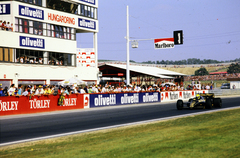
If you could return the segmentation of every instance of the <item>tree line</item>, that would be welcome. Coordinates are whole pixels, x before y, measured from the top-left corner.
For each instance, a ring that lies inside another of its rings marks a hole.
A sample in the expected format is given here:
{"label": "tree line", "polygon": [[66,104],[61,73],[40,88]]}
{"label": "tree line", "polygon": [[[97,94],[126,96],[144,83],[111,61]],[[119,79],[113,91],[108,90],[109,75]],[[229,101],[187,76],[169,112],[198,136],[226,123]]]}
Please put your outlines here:
{"label": "tree line", "polygon": [[[231,74],[236,73],[240,73],[240,64],[236,63],[232,63],[227,69],[227,73]],[[206,68],[201,68],[195,71],[195,76],[200,76],[209,75],[209,73]]]}
{"label": "tree line", "polygon": [[[175,61],[169,60],[153,61],[145,61],[141,63],[148,64],[155,64],[172,65],[185,65],[202,64],[214,64],[221,63],[236,62],[240,62],[240,58],[236,58],[235,60],[229,60],[221,61],[209,59],[205,59],[201,60],[196,58],[190,58],[186,60],[179,60]],[[130,60],[130,62],[134,62],[136,61]]]}

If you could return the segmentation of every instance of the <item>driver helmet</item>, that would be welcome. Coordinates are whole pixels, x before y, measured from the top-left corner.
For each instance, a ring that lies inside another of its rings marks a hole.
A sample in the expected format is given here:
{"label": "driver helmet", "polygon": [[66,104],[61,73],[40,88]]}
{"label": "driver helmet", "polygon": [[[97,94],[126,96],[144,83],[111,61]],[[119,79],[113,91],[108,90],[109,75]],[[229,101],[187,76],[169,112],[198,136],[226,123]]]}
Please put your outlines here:
{"label": "driver helmet", "polygon": [[200,95],[198,94],[196,95],[197,99],[200,99]]}

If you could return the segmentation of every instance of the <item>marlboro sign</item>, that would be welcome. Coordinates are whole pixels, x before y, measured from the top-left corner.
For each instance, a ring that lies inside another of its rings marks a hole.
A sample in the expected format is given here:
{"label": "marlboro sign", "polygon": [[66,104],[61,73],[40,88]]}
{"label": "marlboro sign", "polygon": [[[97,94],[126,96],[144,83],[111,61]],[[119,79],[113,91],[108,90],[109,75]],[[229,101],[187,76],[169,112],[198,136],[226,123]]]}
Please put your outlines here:
{"label": "marlboro sign", "polygon": [[174,48],[174,38],[165,38],[161,39],[154,39],[154,45],[155,49],[163,49],[170,48]]}

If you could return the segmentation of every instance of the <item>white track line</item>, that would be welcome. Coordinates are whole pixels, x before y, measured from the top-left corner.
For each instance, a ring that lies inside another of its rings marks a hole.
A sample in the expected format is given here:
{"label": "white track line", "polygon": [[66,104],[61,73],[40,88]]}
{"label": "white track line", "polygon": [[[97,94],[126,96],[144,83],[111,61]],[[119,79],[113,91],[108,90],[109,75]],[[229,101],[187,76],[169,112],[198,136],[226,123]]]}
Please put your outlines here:
{"label": "white track line", "polygon": [[27,142],[40,140],[53,138],[60,137],[77,134],[89,132],[101,130],[115,128],[119,127],[135,125],[147,123],[158,121],[173,119],[179,118],[196,115],[205,114],[209,113],[222,111],[235,109],[239,109],[240,108],[240,104],[239,106],[235,107],[220,109],[213,110],[201,112],[199,112],[188,114],[181,115],[168,117],[156,119],[149,120],[145,121],[141,121],[132,123],[129,123],[117,125],[104,127],[91,129],[78,131],[65,133],[54,135],[47,136],[35,138],[22,140],[10,142],[0,144],[0,147],[14,144],[23,143]]}

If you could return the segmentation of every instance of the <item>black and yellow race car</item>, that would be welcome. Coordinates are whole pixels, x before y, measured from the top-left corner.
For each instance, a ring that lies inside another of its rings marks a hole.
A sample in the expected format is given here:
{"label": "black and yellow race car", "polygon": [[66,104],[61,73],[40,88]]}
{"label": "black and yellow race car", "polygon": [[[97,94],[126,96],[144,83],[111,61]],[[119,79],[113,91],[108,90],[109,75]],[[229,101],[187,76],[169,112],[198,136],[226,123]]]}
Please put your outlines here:
{"label": "black and yellow race car", "polygon": [[215,98],[214,93],[209,93],[207,94],[197,94],[196,97],[189,99],[187,103],[184,103],[183,100],[178,100],[176,105],[178,110],[182,110],[184,108],[188,108],[192,109],[195,108],[212,109],[214,107],[221,108],[222,106],[222,102],[221,98]]}

